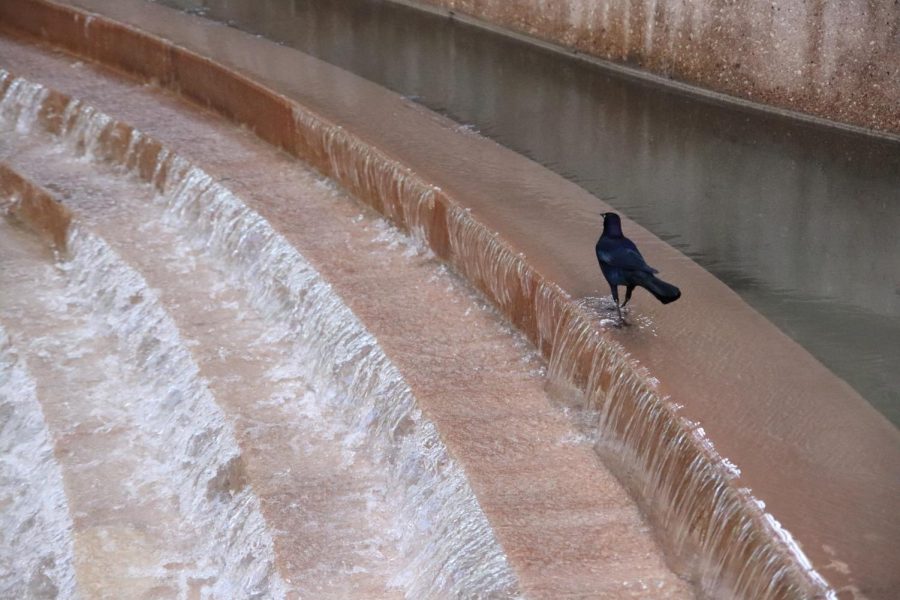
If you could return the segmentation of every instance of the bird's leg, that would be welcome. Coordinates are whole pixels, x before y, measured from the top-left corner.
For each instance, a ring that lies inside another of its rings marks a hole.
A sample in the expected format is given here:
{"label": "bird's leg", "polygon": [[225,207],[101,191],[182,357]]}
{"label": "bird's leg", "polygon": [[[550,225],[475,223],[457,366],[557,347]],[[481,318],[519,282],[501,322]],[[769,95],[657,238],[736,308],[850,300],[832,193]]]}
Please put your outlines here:
{"label": "bird's leg", "polygon": [[619,305],[618,286],[612,284],[611,287],[612,297],[615,303],[619,319],[622,320],[622,316],[621,309]]}
{"label": "bird's leg", "polygon": [[630,285],[626,287],[626,294],[624,303],[622,304],[622,308],[623,308],[627,305],[631,298],[633,292],[636,286]]}

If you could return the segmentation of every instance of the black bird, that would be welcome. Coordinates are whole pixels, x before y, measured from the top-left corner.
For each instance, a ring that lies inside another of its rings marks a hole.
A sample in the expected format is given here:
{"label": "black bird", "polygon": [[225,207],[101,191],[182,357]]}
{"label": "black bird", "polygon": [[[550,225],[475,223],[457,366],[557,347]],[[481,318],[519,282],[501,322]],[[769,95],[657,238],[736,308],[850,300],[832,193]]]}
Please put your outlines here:
{"label": "black bird", "polygon": [[[654,276],[658,272],[647,264],[634,243],[623,234],[619,215],[612,212],[602,213],[604,220],[602,233],[595,247],[596,255],[602,272],[611,289],[613,298],[616,303],[619,318],[622,319],[621,308],[627,304],[635,287],[640,286],[646,289],[665,305],[676,300],[682,295],[678,288]],[[626,286],[625,302],[619,307],[618,286]]]}

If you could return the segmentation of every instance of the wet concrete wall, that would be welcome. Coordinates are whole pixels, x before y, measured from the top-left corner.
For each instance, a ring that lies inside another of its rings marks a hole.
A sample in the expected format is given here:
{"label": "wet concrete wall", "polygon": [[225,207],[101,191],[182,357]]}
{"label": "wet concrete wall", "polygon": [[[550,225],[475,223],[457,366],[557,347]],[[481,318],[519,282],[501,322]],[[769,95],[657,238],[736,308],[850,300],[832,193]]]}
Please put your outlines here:
{"label": "wet concrete wall", "polygon": [[857,126],[898,134],[900,129],[900,4],[892,0],[746,0],[737,4],[732,0],[422,0],[402,2],[408,4],[428,5],[459,13],[581,52],[728,95]]}

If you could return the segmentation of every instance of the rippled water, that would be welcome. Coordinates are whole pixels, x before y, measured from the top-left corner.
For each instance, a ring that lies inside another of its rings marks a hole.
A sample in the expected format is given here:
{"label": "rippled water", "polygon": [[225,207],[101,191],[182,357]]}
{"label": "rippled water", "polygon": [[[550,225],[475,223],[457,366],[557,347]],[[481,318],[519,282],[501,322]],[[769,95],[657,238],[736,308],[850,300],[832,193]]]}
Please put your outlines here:
{"label": "rippled water", "polygon": [[[590,190],[707,268],[850,384],[895,423],[900,423],[900,372],[890,366],[900,364],[900,202],[900,143],[864,137],[695,99],[455,22],[383,1],[272,0],[262,4],[240,0],[162,0],[163,4],[181,7],[303,50],[412,98],[532,158]],[[561,211],[566,199],[555,199]]]}

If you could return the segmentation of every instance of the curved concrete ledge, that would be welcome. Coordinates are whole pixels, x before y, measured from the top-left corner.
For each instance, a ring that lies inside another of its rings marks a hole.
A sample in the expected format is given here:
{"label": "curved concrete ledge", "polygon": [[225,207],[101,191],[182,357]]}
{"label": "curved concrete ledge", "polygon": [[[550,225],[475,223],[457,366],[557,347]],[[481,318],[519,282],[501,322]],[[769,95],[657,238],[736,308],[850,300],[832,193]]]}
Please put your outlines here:
{"label": "curved concrete ledge", "polygon": [[[621,469],[637,469],[635,489],[644,493],[651,512],[668,532],[673,552],[691,556],[695,550],[709,563],[696,569],[708,591],[723,586],[747,598],[813,597],[830,593],[816,571],[840,591],[887,599],[898,584],[894,561],[900,542],[900,524],[893,508],[900,484],[900,434],[863,400],[707,273],[633,223],[624,225],[652,262],[686,291],[684,300],[666,309],[639,303],[641,326],[623,330],[606,330],[594,309],[577,301],[601,291],[591,252],[603,203],[531,162],[478,137],[459,133],[451,124],[368,83],[295,52],[214,24],[194,21],[148,4],[81,0],[78,4],[123,22],[126,26],[58,4],[36,0],[12,0],[0,6],[4,24],[173,89],[253,128],[262,138],[307,160],[397,222],[414,231],[486,293],[549,356],[556,381],[575,385],[592,426],[632,458]],[[540,199],[553,196],[571,198],[570,211],[548,215]]]}
{"label": "curved concrete ledge", "polygon": [[[28,225],[49,242],[54,251],[64,255],[67,251],[66,239],[72,217],[71,213],[33,185],[19,173],[0,164],[0,189],[6,195],[18,198],[9,208],[13,216]],[[0,94],[4,91],[6,81],[0,81]]]}

